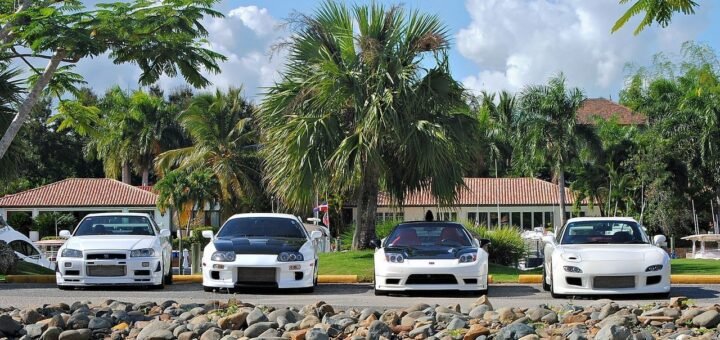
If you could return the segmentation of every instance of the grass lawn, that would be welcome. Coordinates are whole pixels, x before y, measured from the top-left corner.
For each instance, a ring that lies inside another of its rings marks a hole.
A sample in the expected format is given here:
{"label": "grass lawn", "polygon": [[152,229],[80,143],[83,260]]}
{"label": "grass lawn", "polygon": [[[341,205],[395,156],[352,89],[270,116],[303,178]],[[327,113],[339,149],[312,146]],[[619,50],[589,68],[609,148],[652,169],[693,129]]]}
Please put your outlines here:
{"label": "grass lawn", "polygon": [[681,274],[704,275],[720,275],[720,260],[702,259],[673,259],[671,262],[671,270],[672,274]]}

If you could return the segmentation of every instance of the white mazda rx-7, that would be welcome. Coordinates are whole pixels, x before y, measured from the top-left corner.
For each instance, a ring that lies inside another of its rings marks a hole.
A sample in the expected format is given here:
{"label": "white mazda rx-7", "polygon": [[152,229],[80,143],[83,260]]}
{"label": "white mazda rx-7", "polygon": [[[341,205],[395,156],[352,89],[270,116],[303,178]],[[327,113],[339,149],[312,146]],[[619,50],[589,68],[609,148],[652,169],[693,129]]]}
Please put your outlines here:
{"label": "white mazda rx-7", "polygon": [[666,240],[663,235],[657,235],[651,241],[641,225],[632,218],[610,217],[587,217],[569,219],[563,228],[557,231],[556,235],[545,236],[543,283],[543,290],[550,291],[554,298],[566,295],[658,294],[669,295],[671,287],[670,282],[670,260],[667,252],[660,247]]}
{"label": "white mazda rx-7", "polygon": [[396,226],[382,243],[375,240],[373,242],[377,249],[374,255],[374,286],[376,295],[384,295],[392,292],[418,290],[457,290],[477,294],[486,294],[488,287],[488,254],[483,247],[489,243],[489,239],[477,240],[460,224],[455,222],[405,222]]}

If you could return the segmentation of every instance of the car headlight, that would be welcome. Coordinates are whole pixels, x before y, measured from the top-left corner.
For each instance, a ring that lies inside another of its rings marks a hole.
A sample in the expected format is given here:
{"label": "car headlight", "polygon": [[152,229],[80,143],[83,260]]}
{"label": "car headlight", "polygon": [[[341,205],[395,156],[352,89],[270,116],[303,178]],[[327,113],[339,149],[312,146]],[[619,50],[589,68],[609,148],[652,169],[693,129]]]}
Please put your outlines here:
{"label": "car headlight", "polygon": [[290,262],[303,261],[304,259],[303,255],[301,253],[297,252],[280,252],[282,253],[278,254],[277,261],[282,262]]}
{"label": "car headlight", "polygon": [[131,250],[130,257],[150,257],[155,256],[155,252],[154,249],[150,248],[144,248],[140,249]]}
{"label": "car headlight", "polygon": [[460,255],[459,259],[459,263],[471,263],[476,261],[477,259],[477,254],[475,253],[468,253]]}
{"label": "car headlight", "polygon": [[67,248],[63,250],[61,254],[62,257],[81,258],[83,257],[83,254],[81,250],[71,249]]}
{"label": "car headlight", "polygon": [[212,254],[211,259],[212,261],[223,262],[231,262],[235,260],[236,256],[236,255],[234,251],[217,251]]}
{"label": "car headlight", "polygon": [[393,263],[403,263],[405,259],[403,254],[393,253],[385,253],[386,261]]}
{"label": "car headlight", "polygon": [[566,272],[576,273],[580,273],[584,272],[579,268],[574,266],[563,266],[563,267]]}
{"label": "car headlight", "polygon": [[650,272],[659,271],[663,269],[663,265],[661,264],[656,264],[658,265],[653,265],[649,266],[646,268],[646,272]]}

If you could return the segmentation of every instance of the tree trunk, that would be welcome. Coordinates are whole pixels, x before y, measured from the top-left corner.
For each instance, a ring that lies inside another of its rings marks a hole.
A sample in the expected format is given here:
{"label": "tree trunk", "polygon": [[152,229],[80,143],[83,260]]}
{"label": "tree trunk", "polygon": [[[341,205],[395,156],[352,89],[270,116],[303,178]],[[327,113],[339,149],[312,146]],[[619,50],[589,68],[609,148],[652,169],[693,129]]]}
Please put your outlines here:
{"label": "tree trunk", "polygon": [[377,208],[377,198],[379,189],[377,171],[371,167],[367,167],[363,175],[359,190],[357,205],[358,209],[358,220],[353,239],[352,250],[366,249],[370,247],[370,241],[376,237],[375,230],[375,223]]}
{"label": "tree trunk", "polygon": [[[10,20],[7,24],[0,29],[0,41],[2,44],[6,44],[10,41],[11,31],[14,26],[14,22]],[[21,12],[27,9],[31,4],[32,0],[23,0],[19,7],[15,12],[16,14]]]}
{"label": "tree trunk", "polygon": [[57,50],[53,55],[42,74],[18,109],[18,111],[11,123],[0,140],[0,159],[3,158],[13,140],[29,116],[29,113],[39,100],[42,92],[48,84],[56,71],[60,63],[64,58],[67,53],[63,50]]}
{"label": "tree trunk", "polygon": [[130,167],[129,163],[125,162],[122,165],[121,174],[121,178],[123,183],[131,185],[131,180]]}
{"label": "tree trunk", "polygon": [[142,170],[142,186],[149,186],[149,167],[145,166]]}
{"label": "tree trunk", "polygon": [[564,170],[561,168],[558,173],[558,180],[559,200],[559,204],[561,212],[560,219],[560,227],[564,226],[566,221],[565,216],[565,203],[566,199],[565,194],[565,179]]}

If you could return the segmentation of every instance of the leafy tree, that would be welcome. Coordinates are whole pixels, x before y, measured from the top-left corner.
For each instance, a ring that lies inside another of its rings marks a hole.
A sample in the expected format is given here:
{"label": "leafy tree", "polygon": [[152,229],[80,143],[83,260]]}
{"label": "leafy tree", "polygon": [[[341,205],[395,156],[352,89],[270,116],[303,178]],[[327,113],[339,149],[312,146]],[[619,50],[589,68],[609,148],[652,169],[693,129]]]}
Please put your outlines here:
{"label": "leafy tree", "polygon": [[398,6],[389,8],[379,5],[360,5],[349,7],[342,3],[325,2],[311,15],[299,15],[291,23],[297,30],[287,43],[289,55],[282,81],[270,87],[261,105],[258,116],[263,134],[263,153],[268,186],[289,206],[297,210],[306,209],[312,205],[317,192],[339,193],[353,197],[359,212],[353,249],[366,248],[374,237],[378,194],[381,187],[397,202],[402,202],[406,193],[426,187],[444,203],[453,201],[457,188],[463,185],[462,177],[472,157],[477,135],[477,119],[467,111],[465,90],[450,74],[447,56],[449,44],[447,29],[436,16],[415,12],[408,13]]}
{"label": "leafy tree", "polygon": [[[615,23],[611,30],[614,33],[620,29],[633,17],[637,15],[643,15],[643,18],[634,31],[635,36],[641,32],[641,31],[655,23],[659,24],[662,27],[667,27],[671,21],[672,17],[675,13],[691,14],[695,14],[695,9],[698,5],[696,1],[692,0],[633,0],[634,2],[631,6]],[[630,0],[620,0],[619,4],[625,4],[631,1]]]}
{"label": "leafy tree", "polygon": [[[164,214],[166,210],[171,209],[176,213],[178,223],[182,226],[182,224],[186,224],[186,228],[189,228],[191,219],[192,211],[196,209],[200,210],[207,204],[213,205],[219,200],[217,187],[218,183],[209,169],[199,169],[191,172],[176,169],[165,173],[164,177],[155,184],[154,188],[158,195],[158,207]],[[187,220],[183,219],[187,214]]]}
{"label": "leafy tree", "polygon": [[[11,123],[14,110],[19,100],[19,96],[23,90],[20,83],[17,79],[20,71],[10,68],[6,62],[0,62],[0,131],[6,129]],[[24,149],[28,148],[24,141],[19,141],[10,145],[6,157],[0,157],[0,181],[7,181],[17,174],[25,157]]]}
{"label": "leafy tree", "polygon": [[581,90],[577,88],[567,88],[565,77],[561,74],[550,79],[547,85],[531,85],[524,88],[520,95],[520,109],[522,113],[519,131],[524,131],[520,141],[525,147],[521,149],[522,163],[527,165],[526,171],[532,171],[547,164],[557,179],[559,203],[561,213],[561,226],[565,221],[565,189],[566,183],[565,174],[567,169],[573,162],[578,160],[578,156],[582,149],[588,147],[597,147],[597,140],[591,127],[585,125],[577,124],[576,113],[585,98]]}
{"label": "leafy tree", "polygon": [[518,136],[517,127],[517,115],[516,111],[517,103],[515,96],[505,91],[501,91],[497,95],[484,92],[478,97],[472,105],[475,109],[481,133],[480,148],[476,163],[478,168],[471,170],[471,175],[476,176],[480,175],[485,176],[505,176],[511,171],[514,147]]}
{"label": "leafy tree", "polygon": [[[152,84],[163,74],[174,76],[180,74],[193,86],[206,86],[209,82],[200,71],[220,72],[217,62],[226,59],[221,55],[202,46],[203,39],[209,34],[200,22],[205,16],[220,17],[220,13],[211,9],[216,0],[164,0],[160,2],[137,0],[125,2],[100,3],[89,10],[80,0],[67,0],[59,2],[24,0],[20,2],[3,1],[0,7],[0,40],[4,54],[22,61],[27,67],[27,73],[34,74],[28,93],[18,107],[16,115],[0,140],[0,158],[4,157],[12,141],[47,87],[54,92],[61,90],[73,90],[83,79],[62,64],[73,64],[85,59],[107,54],[114,63],[132,63],[138,65],[142,72],[138,81],[144,85]],[[48,59],[47,65],[42,69],[35,68],[34,61]]]}

